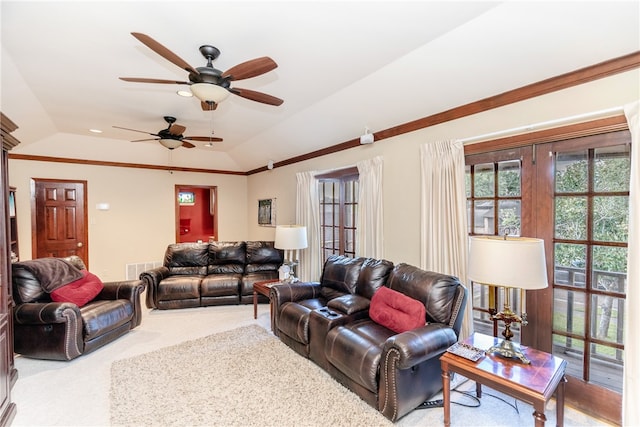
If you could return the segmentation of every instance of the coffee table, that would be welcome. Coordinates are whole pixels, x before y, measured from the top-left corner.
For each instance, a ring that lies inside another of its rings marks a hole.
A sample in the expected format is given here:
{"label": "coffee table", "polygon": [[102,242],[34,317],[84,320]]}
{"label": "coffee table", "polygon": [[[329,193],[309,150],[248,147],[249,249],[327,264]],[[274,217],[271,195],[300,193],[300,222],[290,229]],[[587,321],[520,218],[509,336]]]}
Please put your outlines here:
{"label": "coffee table", "polygon": [[[533,415],[536,427],[543,427],[546,420],[544,413],[547,401],[556,393],[556,420],[557,426],[562,427],[564,419],[564,397],[566,361],[547,353],[523,346],[522,350],[532,363],[527,366],[517,359],[507,359],[498,355],[490,354],[475,362],[469,360],[451,353],[447,352],[440,358],[441,363],[443,386],[444,426],[450,426],[450,372],[455,372],[476,382],[476,395],[480,398],[482,384],[530,404],[534,407]],[[462,341],[484,350],[500,342],[500,339],[475,332],[472,336]]]}
{"label": "coffee table", "polygon": [[254,315],[254,319],[257,319],[257,310],[258,294],[263,295],[269,298],[270,304],[270,308],[271,310],[270,291],[271,287],[276,284],[281,282],[277,279],[271,279],[273,280],[260,281],[253,283],[253,297]]}

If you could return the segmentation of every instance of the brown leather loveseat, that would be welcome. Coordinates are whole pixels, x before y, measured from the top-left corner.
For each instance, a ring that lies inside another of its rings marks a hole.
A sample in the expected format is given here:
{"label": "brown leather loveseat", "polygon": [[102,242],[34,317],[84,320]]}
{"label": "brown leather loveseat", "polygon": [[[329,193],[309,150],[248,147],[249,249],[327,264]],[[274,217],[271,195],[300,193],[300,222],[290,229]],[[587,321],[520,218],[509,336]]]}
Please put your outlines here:
{"label": "brown leather loveseat", "polygon": [[[166,309],[189,308],[204,306],[239,304],[248,304],[253,302],[253,282],[279,278],[278,269],[283,264],[283,251],[274,248],[274,241],[255,241],[223,242],[212,241],[208,243],[180,243],[168,245],[162,266],[142,273],[140,277],[145,283],[147,288],[146,304],[148,308]],[[268,302],[267,297],[260,296],[260,302]]]}
{"label": "brown leather loveseat", "polygon": [[396,421],[443,389],[439,359],[446,349],[458,340],[466,301],[466,289],[456,277],[430,272],[405,264],[394,265],[389,261],[366,258],[349,258],[341,256],[331,256],[326,260],[320,282],[274,285],[271,290],[273,308],[271,322],[274,333],[286,344],[303,356],[310,359],[392,421]]}
{"label": "brown leather loveseat", "polygon": [[140,325],[142,317],[140,298],[145,286],[141,280],[133,280],[102,283],[97,277],[87,272],[83,261],[76,256],[65,258],[42,258],[12,264],[13,295],[16,305],[14,309],[14,351],[26,357],[56,360],[70,360],[104,346]]}

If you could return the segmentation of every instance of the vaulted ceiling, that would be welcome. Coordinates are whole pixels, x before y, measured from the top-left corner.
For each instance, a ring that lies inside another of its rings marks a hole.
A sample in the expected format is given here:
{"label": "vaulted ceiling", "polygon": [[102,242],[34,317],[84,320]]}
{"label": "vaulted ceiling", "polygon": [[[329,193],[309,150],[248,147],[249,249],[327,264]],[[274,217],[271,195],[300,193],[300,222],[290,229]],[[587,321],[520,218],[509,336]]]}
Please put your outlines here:
{"label": "vaulted ceiling", "polygon": [[[266,165],[269,160],[280,161],[359,137],[367,128],[374,132],[640,50],[640,7],[637,1],[500,2],[458,1],[253,1],[108,1],[30,2],[1,1],[1,111],[20,126],[15,135],[22,143],[16,151],[54,155],[57,147],[74,147],[79,156],[101,160],[154,159],[168,151],[156,142],[129,142],[146,135],[112,127],[117,126],[155,133],[167,126],[162,116],[173,116],[187,129],[184,135],[215,136],[225,139],[210,148],[199,142],[194,149],[174,149],[175,161],[188,165],[243,172]],[[233,86],[263,92],[285,100],[281,107],[262,104],[232,94],[213,111],[203,112],[197,99],[177,96],[176,91],[189,86],[124,82],[118,77],[140,77],[186,81],[188,73],[166,60],[132,36],[131,32],[145,33],[195,68],[207,64],[197,48],[208,43],[222,51],[214,66],[222,71],[254,58],[269,56],[279,65],[274,71],[237,82]],[[90,128],[103,130],[98,136],[89,132]]]}

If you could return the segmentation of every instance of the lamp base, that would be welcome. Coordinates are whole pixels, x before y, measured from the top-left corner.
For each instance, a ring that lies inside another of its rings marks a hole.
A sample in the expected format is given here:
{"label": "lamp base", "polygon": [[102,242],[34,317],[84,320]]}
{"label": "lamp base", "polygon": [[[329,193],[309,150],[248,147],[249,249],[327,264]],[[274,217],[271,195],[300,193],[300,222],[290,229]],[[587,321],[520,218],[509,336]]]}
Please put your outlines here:
{"label": "lamp base", "polygon": [[520,360],[523,364],[530,364],[530,361],[519,348],[519,345],[509,340],[505,339],[498,345],[493,346],[486,351],[489,353],[496,353],[505,358],[516,358]]}

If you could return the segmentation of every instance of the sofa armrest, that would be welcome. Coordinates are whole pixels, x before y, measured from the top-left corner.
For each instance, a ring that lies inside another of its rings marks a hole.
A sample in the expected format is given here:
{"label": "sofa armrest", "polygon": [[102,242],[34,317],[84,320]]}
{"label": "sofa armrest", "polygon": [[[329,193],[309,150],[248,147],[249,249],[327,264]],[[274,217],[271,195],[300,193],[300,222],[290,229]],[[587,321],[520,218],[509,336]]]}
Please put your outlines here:
{"label": "sofa armrest", "polygon": [[272,307],[271,312],[271,327],[274,334],[278,336],[279,332],[277,322],[279,316],[283,305],[288,302],[294,302],[308,299],[317,298],[320,294],[320,283],[316,282],[297,282],[295,283],[285,283],[272,286],[270,290],[270,299]]}
{"label": "sofa armrest", "polygon": [[145,288],[145,283],[141,280],[128,280],[126,281],[106,282],[103,289],[96,298],[100,300],[107,300],[126,299],[131,303],[134,309],[134,317],[132,323],[132,328],[140,325],[142,318],[141,299],[141,295]]}
{"label": "sofa armrest", "polygon": [[416,329],[398,334],[388,338],[384,345],[383,354],[386,359],[388,353],[395,352],[395,360],[394,364],[396,369],[408,369],[434,357],[439,357],[446,349],[457,341],[457,336],[452,328],[444,324],[432,323]]}
{"label": "sofa armrest", "polygon": [[16,324],[23,325],[44,325],[54,323],[67,323],[73,319],[77,320],[81,319],[81,314],[78,306],[72,303],[64,302],[48,302],[46,303],[26,303],[17,305],[14,309],[14,320]]}
{"label": "sofa armrest", "polygon": [[156,299],[157,291],[158,286],[161,281],[170,276],[170,270],[165,266],[161,266],[141,273],[140,278],[144,283],[146,287],[147,292],[146,297],[146,307],[150,309],[157,308],[155,303]]}
{"label": "sofa armrest", "polygon": [[286,302],[293,302],[320,297],[320,284],[317,282],[297,282],[292,284],[285,283],[276,285],[271,287],[270,294],[271,299],[274,304],[274,309],[279,307]]}

